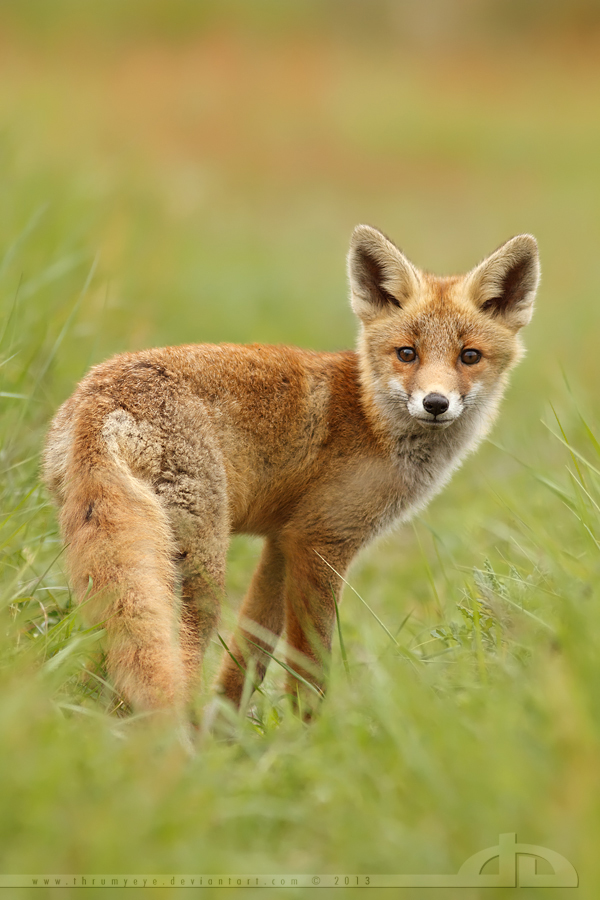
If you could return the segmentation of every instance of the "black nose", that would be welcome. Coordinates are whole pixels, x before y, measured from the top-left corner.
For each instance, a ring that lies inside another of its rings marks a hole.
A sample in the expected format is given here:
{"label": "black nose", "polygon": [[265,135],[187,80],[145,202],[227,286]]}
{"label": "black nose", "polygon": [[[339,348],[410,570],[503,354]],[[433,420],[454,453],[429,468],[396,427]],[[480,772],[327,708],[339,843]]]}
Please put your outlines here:
{"label": "black nose", "polygon": [[427,412],[435,416],[442,414],[449,408],[449,400],[444,395],[437,393],[430,393],[423,399],[423,406]]}

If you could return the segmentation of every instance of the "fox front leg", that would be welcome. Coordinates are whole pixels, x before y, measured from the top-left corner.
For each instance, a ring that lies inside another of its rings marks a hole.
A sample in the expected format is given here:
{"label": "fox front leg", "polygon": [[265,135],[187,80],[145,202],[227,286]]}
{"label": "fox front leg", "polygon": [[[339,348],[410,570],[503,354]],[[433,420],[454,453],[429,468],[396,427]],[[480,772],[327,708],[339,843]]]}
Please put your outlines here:
{"label": "fox front leg", "polygon": [[288,674],[287,689],[294,706],[306,721],[312,718],[325,694],[329,674],[332,639],[336,618],[336,605],[340,597],[343,584],[343,577],[352,554],[348,552],[340,555],[338,547],[333,554],[331,548],[320,545],[320,549],[291,541],[287,556],[285,594],[286,630],[288,649],[288,665],[293,674]]}

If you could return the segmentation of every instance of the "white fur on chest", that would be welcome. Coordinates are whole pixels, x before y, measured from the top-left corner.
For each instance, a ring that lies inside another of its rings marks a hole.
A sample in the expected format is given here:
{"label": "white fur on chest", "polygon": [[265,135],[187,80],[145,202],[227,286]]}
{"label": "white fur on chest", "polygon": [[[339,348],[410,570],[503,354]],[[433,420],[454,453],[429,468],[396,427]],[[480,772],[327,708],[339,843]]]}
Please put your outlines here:
{"label": "white fur on chest", "polygon": [[397,448],[391,460],[394,480],[396,484],[397,500],[395,521],[405,521],[424,507],[449,481],[452,475],[462,463],[468,454],[472,452],[487,432],[489,425],[480,415],[466,415],[458,422],[441,432],[425,431],[421,432],[414,431],[398,439]]}

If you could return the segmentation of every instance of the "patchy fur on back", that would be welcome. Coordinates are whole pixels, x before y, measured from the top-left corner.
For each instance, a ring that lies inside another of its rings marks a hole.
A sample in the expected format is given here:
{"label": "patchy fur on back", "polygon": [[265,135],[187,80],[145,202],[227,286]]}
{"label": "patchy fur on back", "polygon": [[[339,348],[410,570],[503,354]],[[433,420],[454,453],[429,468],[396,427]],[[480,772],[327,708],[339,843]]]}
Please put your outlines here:
{"label": "patchy fur on back", "polygon": [[[71,580],[89,621],[105,624],[108,669],[116,687],[135,709],[184,711],[197,687],[202,655],[218,622],[229,536],[236,532],[263,536],[264,549],[240,613],[240,626],[220,671],[218,690],[235,705],[239,705],[248,670],[255,686],[262,678],[275,643],[285,627],[292,669],[323,691],[336,606],[351,559],[376,535],[422,508],[487,432],[495,418],[509,372],[523,353],[518,332],[530,320],[539,278],[538,248],[532,235],[518,235],[464,276],[437,277],[417,269],[383,233],[362,224],[353,233],[348,260],[351,302],[360,323],[358,352],[323,353],[276,346],[190,345],[124,354],[93,368],[56,415],[47,439],[44,467],[46,482],[58,503]],[[290,675],[289,690],[296,698],[302,682]],[[310,715],[313,694],[302,696],[304,714]]]}

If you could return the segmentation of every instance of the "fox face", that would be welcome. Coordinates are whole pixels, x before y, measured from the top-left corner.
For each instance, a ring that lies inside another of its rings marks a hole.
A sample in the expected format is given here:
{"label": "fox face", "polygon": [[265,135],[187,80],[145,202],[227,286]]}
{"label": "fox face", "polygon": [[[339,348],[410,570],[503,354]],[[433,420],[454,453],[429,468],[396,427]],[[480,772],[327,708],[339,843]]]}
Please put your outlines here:
{"label": "fox face", "polygon": [[508,241],[465,276],[440,278],[418,270],[385,235],[367,226],[357,226],[353,235],[348,261],[352,306],[362,323],[359,350],[363,386],[390,426],[406,431],[407,427],[441,431],[474,414],[492,416],[502,393],[508,372],[524,352],[517,332],[530,320],[540,275],[537,245],[532,235],[522,234]]}

